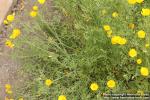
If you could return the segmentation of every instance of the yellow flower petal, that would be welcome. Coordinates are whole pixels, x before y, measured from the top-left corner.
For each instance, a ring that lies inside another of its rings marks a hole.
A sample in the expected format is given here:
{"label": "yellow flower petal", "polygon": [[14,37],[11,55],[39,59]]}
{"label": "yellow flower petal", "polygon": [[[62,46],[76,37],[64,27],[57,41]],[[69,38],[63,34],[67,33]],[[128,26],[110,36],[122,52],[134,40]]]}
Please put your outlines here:
{"label": "yellow flower petal", "polygon": [[11,85],[9,84],[5,84],[5,89],[9,89],[7,90],[11,89]]}
{"label": "yellow flower petal", "polygon": [[137,1],[135,0],[128,0],[128,3],[134,5],[132,4],[136,4]]}
{"label": "yellow flower petal", "polygon": [[137,55],[137,51],[134,49],[130,49],[130,51],[128,53],[129,56],[132,57],[136,57]]}
{"label": "yellow flower petal", "polygon": [[124,38],[120,38],[119,42],[118,43],[118,44],[123,45],[125,45],[127,42],[128,41]]}
{"label": "yellow flower petal", "polygon": [[7,18],[8,21],[10,22],[14,21],[14,15],[8,15]]}
{"label": "yellow flower petal", "polygon": [[12,94],[13,92],[11,90],[7,89],[4,91],[8,94]]}
{"label": "yellow flower petal", "polygon": [[31,17],[36,17],[37,15],[37,11],[31,11],[30,14]]}
{"label": "yellow flower petal", "polygon": [[141,75],[146,76],[148,76],[149,75],[149,71],[147,67],[141,67],[140,71]]}
{"label": "yellow flower petal", "polygon": [[116,18],[117,17],[120,15],[116,12],[113,12],[112,15],[112,17]]}
{"label": "yellow flower petal", "polygon": [[45,79],[45,84],[46,86],[50,86],[53,82],[52,80],[48,79],[46,81]]}
{"label": "yellow flower petal", "polygon": [[8,25],[9,22],[6,20],[5,20],[2,22],[6,25]]}
{"label": "yellow flower petal", "polygon": [[107,82],[107,86],[110,88],[114,88],[116,85],[116,84],[114,80],[110,80]]}
{"label": "yellow flower petal", "polygon": [[150,14],[150,9],[146,8],[143,8],[141,12],[142,15],[145,16],[149,16]]}
{"label": "yellow flower petal", "polygon": [[141,64],[142,63],[142,59],[137,59],[137,64]]}
{"label": "yellow flower petal", "polygon": [[93,83],[90,85],[90,89],[93,91],[97,91],[99,87],[97,83]]}
{"label": "yellow flower petal", "polygon": [[38,6],[33,6],[32,10],[33,9],[35,11],[39,10],[38,9]]}
{"label": "yellow flower petal", "polygon": [[46,0],[39,0],[37,1],[41,4],[44,4]]}
{"label": "yellow flower petal", "polygon": [[66,96],[64,95],[60,95],[58,98],[58,100],[67,100]]}
{"label": "yellow flower petal", "polygon": [[141,31],[137,31],[139,32],[137,33],[139,38],[145,38],[146,34],[143,30],[139,30]]}
{"label": "yellow flower petal", "polygon": [[14,29],[12,33],[9,38],[12,39],[14,39],[18,37],[21,33],[20,29],[16,29],[18,28]]}
{"label": "yellow flower petal", "polygon": [[10,48],[13,48],[14,46],[14,45],[10,40],[6,40],[5,45]]}
{"label": "yellow flower petal", "polygon": [[143,3],[144,0],[136,0],[137,3]]}
{"label": "yellow flower petal", "polygon": [[119,36],[113,36],[111,39],[111,43],[114,44],[118,44],[118,40],[119,41],[121,37]]}
{"label": "yellow flower petal", "polygon": [[111,29],[112,28],[108,25],[104,25],[103,27],[105,31],[110,31]]}

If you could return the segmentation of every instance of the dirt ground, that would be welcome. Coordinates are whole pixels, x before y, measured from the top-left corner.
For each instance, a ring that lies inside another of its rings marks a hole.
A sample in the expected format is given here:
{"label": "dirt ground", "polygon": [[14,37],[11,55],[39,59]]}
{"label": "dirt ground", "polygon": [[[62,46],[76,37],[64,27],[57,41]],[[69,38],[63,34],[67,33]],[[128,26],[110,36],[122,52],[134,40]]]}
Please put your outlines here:
{"label": "dirt ground", "polygon": [[[10,53],[14,51],[13,50],[9,48],[4,45],[3,45],[8,35],[8,34],[12,28],[13,27],[18,27],[19,23],[19,21],[23,19],[25,20],[26,18],[27,17],[23,16],[23,12],[27,11],[25,10],[30,10],[32,6],[33,5],[35,0],[34,1],[28,0],[24,2],[20,2],[22,3],[18,5],[14,5],[14,8],[10,9],[11,10],[16,10],[17,14],[16,13],[15,19],[19,19],[17,20],[15,20],[11,26],[3,26],[3,25],[1,26],[2,30],[2,34],[0,34],[0,100],[4,100],[5,96],[6,96],[5,91],[5,84],[11,84],[13,88],[22,81],[18,74],[19,69],[20,65],[19,67],[19,62],[15,61],[10,57]],[[24,0],[20,0],[22,1]],[[10,12],[11,14],[11,11]]]}
{"label": "dirt ground", "polygon": [[0,86],[1,88],[0,93],[1,99],[0,100],[4,98],[5,96],[5,89],[4,88],[5,84],[15,84],[17,76],[16,73],[17,75],[16,71],[17,73],[18,66],[16,62],[11,59],[10,58],[8,55],[10,51],[11,50],[6,49],[8,48],[3,48],[2,52],[1,50],[0,61]]}
{"label": "dirt ground", "polygon": [[[14,73],[15,75],[15,71],[17,71],[17,67],[18,65],[8,57],[8,53],[10,50],[5,48],[2,44],[4,42],[2,42],[3,40],[2,39],[4,38],[0,37],[0,100],[4,100],[5,94],[4,85],[7,83],[12,83],[13,80],[15,80]],[[11,7],[11,6],[13,2],[12,1],[14,0],[7,0],[7,3],[6,0],[0,0],[0,26],[1,24],[2,23],[5,16]],[[1,36],[3,36],[2,34]]]}
{"label": "dirt ground", "polygon": [[[19,25],[19,28],[23,28],[24,27],[20,27],[21,23],[28,21],[26,20],[30,21],[29,17],[29,13],[31,10],[33,5],[34,5],[38,4],[34,2],[37,0],[18,0],[20,1],[17,6],[16,4],[14,7],[15,8],[9,9],[17,12],[16,13],[15,19],[16,19],[11,26],[4,26],[0,28],[4,31],[2,31],[2,34],[0,34],[0,100],[4,100],[6,94],[5,93],[5,87],[4,89],[5,84],[11,84],[13,88],[18,87],[18,83],[19,85],[22,81],[23,83],[22,75],[20,78],[20,75],[18,73],[21,66],[20,66],[19,62],[13,60],[10,56],[10,52],[12,52],[14,51],[10,49],[3,45],[4,43],[4,42],[8,36],[8,34],[12,29],[12,27],[18,27]],[[47,9],[51,8],[51,4],[52,0],[48,0],[46,4],[45,5],[46,9]],[[40,7],[42,7],[41,5]],[[24,34],[23,32],[22,34]]]}

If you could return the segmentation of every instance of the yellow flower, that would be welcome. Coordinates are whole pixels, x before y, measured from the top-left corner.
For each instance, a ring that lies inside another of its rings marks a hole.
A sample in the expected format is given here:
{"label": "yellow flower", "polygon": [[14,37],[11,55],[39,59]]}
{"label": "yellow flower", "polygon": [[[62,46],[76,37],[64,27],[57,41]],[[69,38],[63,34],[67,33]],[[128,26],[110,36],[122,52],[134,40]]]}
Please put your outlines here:
{"label": "yellow flower", "polygon": [[117,17],[120,15],[116,12],[113,12],[112,15],[112,17],[116,18]]}
{"label": "yellow flower", "polygon": [[146,46],[144,47],[149,48],[150,44],[149,45],[148,43],[144,45]]}
{"label": "yellow flower", "polygon": [[130,23],[128,27],[131,29],[134,29],[135,28],[135,24],[131,23]]}
{"label": "yellow flower", "polygon": [[120,38],[118,42],[118,44],[122,45],[126,44],[127,40],[124,38]]}
{"label": "yellow flower", "polygon": [[138,89],[137,94],[140,94],[142,97],[144,95],[144,91],[140,90],[139,91]]}
{"label": "yellow flower", "polygon": [[31,11],[30,14],[31,17],[36,17],[37,15],[37,11]]}
{"label": "yellow flower", "polygon": [[38,6],[33,6],[32,10],[33,9],[35,11],[39,10],[38,9]]}
{"label": "yellow flower", "polygon": [[45,85],[49,86],[54,82],[52,80],[48,79],[46,80],[45,81]]}
{"label": "yellow flower", "polygon": [[136,0],[137,3],[141,3],[145,0]]}
{"label": "yellow flower", "polygon": [[64,95],[60,95],[58,98],[58,100],[67,100],[66,96]]}
{"label": "yellow flower", "polygon": [[41,4],[44,4],[46,0],[39,0],[37,1]]}
{"label": "yellow flower", "polygon": [[130,51],[128,53],[130,57],[136,57],[137,55],[137,51],[134,49],[130,49]]}
{"label": "yellow flower", "polygon": [[112,28],[108,25],[104,25],[103,27],[105,31],[110,31],[111,29]]}
{"label": "yellow flower", "polygon": [[141,31],[137,31],[139,32],[137,33],[139,38],[145,38],[146,34],[143,30],[139,30]]}
{"label": "yellow flower", "polygon": [[145,16],[149,16],[150,14],[150,9],[146,8],[143,8],[141,12],[142,15]]}
{"label": "yellow flower", "polygon": [[137,59],[137,64],[141,64],[142,63],[142,59]]}
{"label": "yellow flower", "polygon": [[110,80],[107,82],[107,86],[110,88],[114,88],[116,85],[116,84],[114,80]]}
{"label": "yellow flower", "polygon": [[21,33],[20,29],[14,29],[12,33],[9,38],[12,39],[14,39],[18,37]]}
{"label": "yellow flower", "polygon": [[5,90],[7,94],[12,94],[13,92],[11,90],[7,89]]}
{"label": "yellow flower", "polygon": [[5,92],[8,94],[12,94],[11,87],[11,85],[9,84],[5,84]]}
{"label": "yellow flower", "polygon": [[144,67],[141,67],[140,71],[141,75],[146,76],[150,75],[149,74],[149,72],[148,68]]}
{"label": "yellow flower", "polygon": [[128,3],[131,4],[136,4],[137,1],[135,0],[128,0]]}
{"label": "yellow flower", "polygon": [[6,25],[8,25],[8,21],[6,20],[5,20],[2,22]]}
{"label": "yellow flower", "polygon": [[111,39],[111,43],[113,44],[117,44],[121,38],[120,36],[113,36]]}
{"label": "yellow flower", "polygon": [[10,40],[6,40],[5,45],[9,47],[9,48],[13,48],[14,46],[14,45]]}
{"label": "yellow flower", "polygon": [[7,18],[8,21],[10,22],[14,21],[14,15],[8,15]]}
{"label": "yellow flower", "polygon": [[11,85],[9,84],[5,84],[5,89],[9,89],[7,90],[11,89]]}
{"label": "yellow flower", "polygon": [[97,91],[99,87],[97,83],[93,83],[90,85],[90,89],[93,91]]}
{"label": "yellow flower", "polygon": [[127,43],[127,40],[126,39],[119,36],[113,36],[111,39],[111,43],[114,44],[118,44],[123,45]]}

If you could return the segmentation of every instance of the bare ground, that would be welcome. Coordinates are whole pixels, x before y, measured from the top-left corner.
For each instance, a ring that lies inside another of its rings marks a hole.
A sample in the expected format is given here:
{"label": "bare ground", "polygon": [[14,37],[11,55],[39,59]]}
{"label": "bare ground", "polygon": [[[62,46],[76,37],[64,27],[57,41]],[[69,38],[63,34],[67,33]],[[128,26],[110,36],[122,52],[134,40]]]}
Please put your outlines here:
{"label": "bare ground", "polygon": [[[20,3],[19,1],[19,5],[18,5],[13,9],[10,10],[15,10],[17,11],[16,15],[16,19],[18,19],[13,22],[12,26],[10,26],[6,26],[2,27],[2,33],[4,34],[0,34],[0,100],[4,100],[5,96],[6,96],[5,91],[5,84],[11,84],[13,88],[18,87],[20,83],[24,82],[23,81],[22,76],[19,76],[21,75],[17,73],[19,72],[21,65],[20,67],[19,62],[15,61],[10,57],[10,53],[14,51],[8,48],[3,45],[5,40],[10,32],[12,28],[12,27],[16,27],[20,26],[22,22],[26,22],[27,20],[31,21],[29,19],[29,15],[27,15],[31,10],[33,5],[36,5],[35,1],[37,0],[18,0],[23,2]],[[45,6],[46,6],[46,9],[50,10],[51,8],[51,4],[52,0],[48,0]],[[45,11],[44,13],[46,13]],[[22,26],[21,28],[23,28]],[[22,34],[24,34],[23,32]]]}
{"label": "bare ground", "polygon": [[14,51],[13,50],[9,48],[4,45],[4,41],[7,39],[8,35],[8,33],[10,33],[12,29],[12,27],[18,27],[20,24],[19,20],[20,21],[24,20],[24,21],[28,19],[24,16],[23,17],[23,12],[26,10],[32,9],[31,8],[34,2],[32,1],[29,2],[29,1],[24,2],[24,0],[18,0],[23,2],[19,2],[18,5],[14,5],[14,8],[10,9],[11,10],[10,13],[13,11],[17,12],[16,13],[15,19],[18,19],[14,21],[12,25],[6,26],[2,25],[1,28],[1,33],[3,34],[0,34],[0,100],[4,100],[5,96],[6,96],[5,89],[5,84],[11,84],[13,89],[14,88],[17,87],[20,82],[21,84],[21,81],[23,81],[21,77],[20,77],[18,73],[21,66],[17,65],[19,64],[18,62],[13,60],[14,59],[11,59],[10,53]]}
{"label": "bare ground", "polygon": [[5,94],[5,90],[4,88],[5,84],[15,84],[17,79],[17,71],[18,67],[17,63],[10,58],[9,55],[10,50],[9,49],[4,47],[2,51],[1,50],[0,59],[0,88],[1,86],[0,94],[1,98],[0,99],[1,100],[1,99],[4,100]]}

